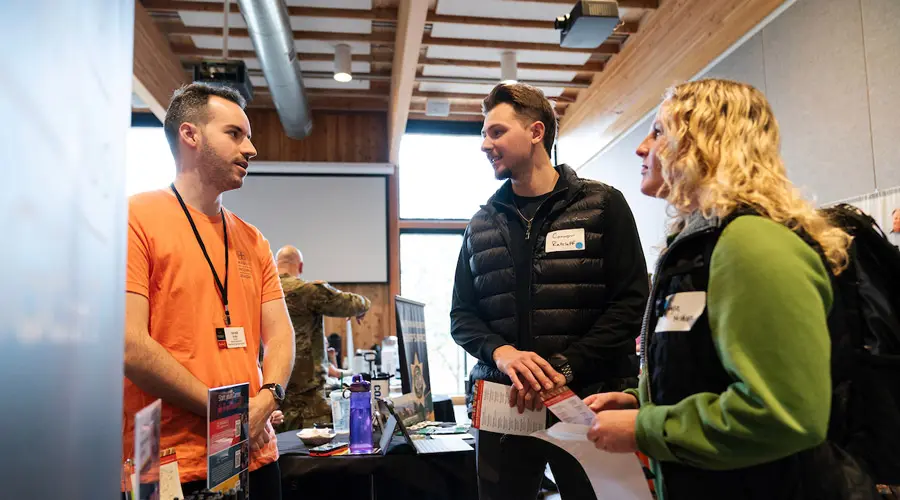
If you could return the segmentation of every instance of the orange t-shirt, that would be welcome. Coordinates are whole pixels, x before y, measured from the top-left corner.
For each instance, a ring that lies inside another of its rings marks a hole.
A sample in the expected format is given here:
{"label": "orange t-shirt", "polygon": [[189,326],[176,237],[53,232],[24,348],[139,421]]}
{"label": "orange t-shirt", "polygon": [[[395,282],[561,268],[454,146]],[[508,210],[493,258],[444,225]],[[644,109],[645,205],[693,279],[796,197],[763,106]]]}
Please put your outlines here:
{"label": "orange t-shirt", "polygon": [[[228,297],[232,326],[244,327],[247,347],[228,349],[218,347],[215,329],[224,327],[224,308],[212,273],[180,204],[170,189],[133,195],[129,200],[129,222],[126,291],[143,295],[149,299],[149,335],[209,388],[249,382],[251,398],[257,394],[263,381],[258,364],[261,329],[261,305],[267,301],[283,299],[283,293],[268,242],[255,227],[243,221],[228,210],[224,210],[228,231],[229,256]],[[206,479],[207,422],[205,418],[163,402],[161,417],[161,449],[175,447],[181,482]],[[224,282],[225,259],[222,220],[220,215],[211,217],[188,207],[220,279]],[[123,453],[126,458],[133,456],[134,414],[156,399],[125,378],[123,418],[124,422]],[[278,459],[277,445],[273,438],[265,448],[252,454],[250,469],[254,470]]]}

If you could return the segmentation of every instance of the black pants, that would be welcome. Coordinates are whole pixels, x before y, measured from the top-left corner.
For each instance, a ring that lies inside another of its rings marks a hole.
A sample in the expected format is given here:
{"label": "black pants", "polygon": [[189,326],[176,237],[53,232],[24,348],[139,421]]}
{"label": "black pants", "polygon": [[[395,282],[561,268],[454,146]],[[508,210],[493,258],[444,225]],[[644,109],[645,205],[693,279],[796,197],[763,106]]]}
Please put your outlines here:
{"label": "black pants", "polygon": [[[250,498],[253,500],[281,500],[281,474],[278,462],[274,462],[249,473]],[[204,480],[182,483],[182,489],[185,496],[201,491],[206,490],[207,482]]]}
{"label": "black pants", "polygon": [[571,455],[547,442],[527,436],[504,435],[496,433],[477,431],[476,440],[477,467],[479,500],[528,500],[535,499],[539,491],[546,464],[549,463],[563,500],[597,500],[587,476],[578,462]]}

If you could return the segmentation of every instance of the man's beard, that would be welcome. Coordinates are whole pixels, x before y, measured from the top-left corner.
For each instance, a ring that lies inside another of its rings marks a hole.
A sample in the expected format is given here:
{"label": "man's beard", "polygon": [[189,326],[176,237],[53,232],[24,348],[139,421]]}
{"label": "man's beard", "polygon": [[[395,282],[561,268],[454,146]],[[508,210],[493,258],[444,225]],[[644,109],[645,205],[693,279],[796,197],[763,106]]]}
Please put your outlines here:
{"label": "man's beard", "polygon": [[513,175],[513,171],[510,165],[505,164],[498,169],[495,168],[493,172],[496,179],[502,181],[511,178]]}
{"label": "man's beard", "polygon": [[240,188],[243,182],[242,179],[235,183],[233,168],[233,161],[225,160],[218,156],[214,150],[204,141],[200,150],[202,170],[205,173],[204,178],[205,183],[214,187],[218,190],[222,192]]}

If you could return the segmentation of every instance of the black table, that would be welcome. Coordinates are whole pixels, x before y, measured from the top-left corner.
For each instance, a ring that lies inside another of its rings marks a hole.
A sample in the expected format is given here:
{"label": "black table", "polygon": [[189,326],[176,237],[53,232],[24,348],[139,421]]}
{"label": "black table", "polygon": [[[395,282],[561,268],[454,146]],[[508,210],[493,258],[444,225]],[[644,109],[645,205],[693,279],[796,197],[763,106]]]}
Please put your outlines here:
{"label": "black table", "polygon": [[419,455],[401,438],[394,437],[386,455],[347,455],[327,457],[310,457],[306,448],[296,435],[297,431],[289,431],[277,435],[280,456],[279,462],[282,476],[283,500],[319,498],[363,499],[375,498],[382,500],[405,499],[451,500],[477,499],[477,486],[474,451]]}

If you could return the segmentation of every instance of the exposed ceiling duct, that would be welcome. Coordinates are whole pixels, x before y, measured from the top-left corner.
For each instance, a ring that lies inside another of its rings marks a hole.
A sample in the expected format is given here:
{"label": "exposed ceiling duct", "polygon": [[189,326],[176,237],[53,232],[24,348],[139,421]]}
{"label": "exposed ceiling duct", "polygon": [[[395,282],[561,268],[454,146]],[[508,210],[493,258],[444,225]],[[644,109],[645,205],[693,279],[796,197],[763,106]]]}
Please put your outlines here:
{"label": "exposed ceiling duct", "polygon": [[272,99],[287,135],[294,139],[303,139],[311,133],[312,121],[301,72],[300,64],[296,54],[289,17],[283,0],[238,0],[238,5],[247,25],[248,31],[272,96]]}

